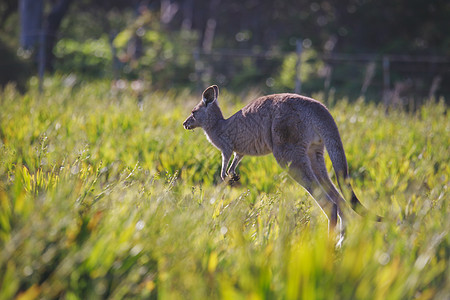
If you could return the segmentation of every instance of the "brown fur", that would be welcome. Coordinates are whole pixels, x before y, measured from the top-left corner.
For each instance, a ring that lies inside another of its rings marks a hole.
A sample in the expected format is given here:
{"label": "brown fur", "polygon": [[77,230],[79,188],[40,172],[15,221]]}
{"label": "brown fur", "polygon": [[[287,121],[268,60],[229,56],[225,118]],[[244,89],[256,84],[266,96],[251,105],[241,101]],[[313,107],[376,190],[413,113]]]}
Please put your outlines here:
{"label": "brown fur", "polygon": [[[352,208],[362,206],[356,197],[348,181],[348,169],[346,157],[337,127],[331,115],[324,105],[313,99],[295,94],[276,94],[258,98],[247,105],[228,119],[224,119],[217,101],[219,91],[217,86],[211,86],[203,92],[202,101],[194,107],[191,114],[182,125],[187,129],[202,127],[209,141],[222,152],[222,166],[221,177],[224,181],[228,175],[236,178],[236,167],[244,155],[264,155],[272,153],[280,166],[288,169],[289,174],[309,192],[329,219],[329,226],[332,231],[336,227],[338,214],[341,220],[343,226],[345,206],[341,204],[345,201],[329,178],[323,155],[326,147],[336,173],[341,191],[348,192],[351,197]],[[228,164],[234,152],[234,159],[227,171]]]}

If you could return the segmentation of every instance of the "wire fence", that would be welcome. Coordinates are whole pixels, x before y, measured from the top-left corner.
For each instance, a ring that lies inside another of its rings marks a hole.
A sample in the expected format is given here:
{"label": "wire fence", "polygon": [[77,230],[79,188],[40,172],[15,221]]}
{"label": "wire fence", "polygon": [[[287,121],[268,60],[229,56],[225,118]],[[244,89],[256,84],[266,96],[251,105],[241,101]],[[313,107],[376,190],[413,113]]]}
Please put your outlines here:
{"label": "wire fence", "polygon": [[[275,91],[281,89],[298,93],[309,94],[316,92],[324,92],[325,102],[330,96],[355,98],[362,97],[377,101],[381,101],[388,105],[403,106],[407,105],[415,107],[427,98],[444,98],[450,101],[450,57],[440,56],[384,54],[384,55],[365,53],[317,53],[313,62],[303,56],[309,49],[302,49],[302,41],[298,39],[296,51],[287,52],[279,50],[245,49],[215,49],[207,50],[197,49],[187,50],[192,52],[194,71],[190,76],[191,82],[195,82],[200,89],[213,82],[223,85],[233,85],[238,88],[240,83],[245,88],[255,83],[266,86],[268,91]],[[290,68],[294,71],[289,82],[277,85],[277,80],[286,74],[281,74],[282,65],[286,63],[286,57],[295,57]],[[38,75],[42,84],[44,75],[43,68],[45,62],[42,47],[37,53]],[[314,76],[305,78],[305,70],[311,73],[312,64],[320,65]],[[0,67],[8,69],[16,62],[1,60]]]}
{"label": "wire fence", "polygon": [[[295,66],[295,83],[290,86],[292,91],[298,93],[309,93],[320,90],[325,92],[325,97],[337,93],[356,98],[361,97],[375,98],[387,105],[402,106],[416,106],[426,99],[431,98],[450,98],[450,57],[440,56],[384,54],[385,55],[362,53],[317,53],[317,60],[323,64],[317,71],[317,80],[303,80],[303,68],[311,69],[310,62],[302,60],[303,51],[301,43],[297,42]],[[257,60],[259,70],[270,69],[270,65],[278,64],[278,71],[285,58],[295,52],[269,51],[258,51],[243,49],[214,49],[210,51],[204,51],[197,49],[193,51],[196,69],[196,75],[199,85],[206,86],[211,80],[226,83],[233,80],[227,80],[227,77],[239,76],[240,72],[245,73],[246,59]],[[273,77],[281,75],[261,72],[260,77],[270,89],[273,82]],[[226,70],[232,68],[232,73]]]}

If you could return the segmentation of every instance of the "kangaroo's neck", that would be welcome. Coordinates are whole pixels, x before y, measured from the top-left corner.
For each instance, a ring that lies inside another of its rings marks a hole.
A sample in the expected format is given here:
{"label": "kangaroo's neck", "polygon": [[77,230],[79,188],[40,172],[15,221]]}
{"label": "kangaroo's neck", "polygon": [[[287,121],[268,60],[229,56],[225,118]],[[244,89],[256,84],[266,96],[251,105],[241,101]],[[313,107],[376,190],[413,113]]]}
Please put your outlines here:
{"label": "kangaroo's neck", "polygon": [[202,127],[209,141],[216,147],[222,150],[225,147],[229,147],[229,143],[226,132],[227,132],[230,126],[229,119],[225,120],[221,111],[218,105],[213,105],[210,109],[208,116],[208,121],[204,123]]}
{"label": "kangaroo's neck", "polygon": [[209,111],[207,119],[202,126],[204,130],[207,134],[211,133],[220,129],[221,125],[223,124],[224,118],[220,108],[219,107],[216,103],[213,103],[209,109]]}

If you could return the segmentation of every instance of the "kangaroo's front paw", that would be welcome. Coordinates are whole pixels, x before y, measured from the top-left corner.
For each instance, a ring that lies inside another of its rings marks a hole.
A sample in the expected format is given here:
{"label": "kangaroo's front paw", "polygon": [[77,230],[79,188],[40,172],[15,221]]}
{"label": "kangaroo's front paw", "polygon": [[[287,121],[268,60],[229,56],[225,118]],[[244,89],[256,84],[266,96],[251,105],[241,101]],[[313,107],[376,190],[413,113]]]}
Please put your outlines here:
{"label": "kangaroo's front paw", "polygon": [[231,176],[230,177],[231,181],[236,182],[240,180],[240,176],[238,174],[234,173],[229,175]]}
{"label": "kangaroo's front paw", "polygon": [[240,178],[240,176],[236,174],[229,174],[226,181],[229,186],[234,187],[235,187],[242,185],[238,182]]}
{"label": "kangaroo's front paw", "polygon": [[225,178],[224,183],[232,187],[240,186],[241,184],[238,182],[240,178],[240,176],[236,174],[230,174]]}

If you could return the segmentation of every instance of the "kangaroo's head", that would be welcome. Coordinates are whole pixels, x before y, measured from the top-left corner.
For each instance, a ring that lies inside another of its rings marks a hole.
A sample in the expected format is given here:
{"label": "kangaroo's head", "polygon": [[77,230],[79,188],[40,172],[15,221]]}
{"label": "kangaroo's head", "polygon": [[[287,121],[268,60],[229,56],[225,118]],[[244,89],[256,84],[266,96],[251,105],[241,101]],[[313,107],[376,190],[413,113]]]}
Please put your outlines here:
{"label": "kangaroo's head", "polygon": [[200,127],[204,129],[211,128],[216,124],[218,120],[223,119],[223,117],[217,102],[219,91],[218,87],[215,85],[209,87],[203,92],[202,96],[202,100],[193,108],[190,116],[185,120],[183,124],[184,128],[190,130],[195,128]]}

